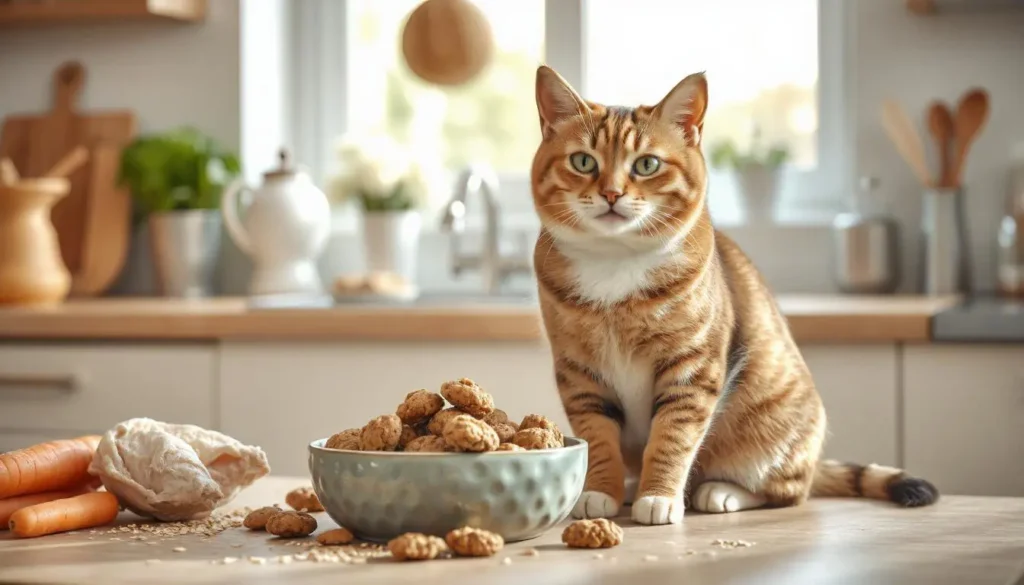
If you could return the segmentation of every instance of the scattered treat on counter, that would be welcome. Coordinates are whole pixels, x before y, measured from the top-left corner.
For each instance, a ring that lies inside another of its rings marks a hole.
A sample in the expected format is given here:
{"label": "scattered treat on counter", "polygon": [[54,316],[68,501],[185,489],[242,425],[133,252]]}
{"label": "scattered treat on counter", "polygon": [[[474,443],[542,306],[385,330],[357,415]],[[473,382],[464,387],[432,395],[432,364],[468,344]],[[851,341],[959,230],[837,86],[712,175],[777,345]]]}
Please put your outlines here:
{"label": "scattered treat on counter", "polygon": [[274,516],[282,512],[281,508],[276,505],[274,506],[266,506],[250,512],[245,518],[243,522],[243,527],[256,531],[265,530],[267,522]]}
{"label": "scattered treat on counter", "polygon": [[300,512],[305,512],[312,513],[324,511],[324,508],[312,487],[308,486],[304,486],[291,490],[286,496],[285,501],[287,505]]}
{"label": "scattered treat on counter", "polygon": [[284,538],[292,538],[308,536],[316,530],[317,526],[317,522],[315,518],[309,514],[302,512],[288,511],[284,511],[270,517],[266,523],[266,531],[272,535]]}
{"label": "scattered treat on counter", "polygon": [[246,445],[227,435],[193,425],[165,423],[146,418],[136,418],[120,423],[103,435],[89,469],[90,473],[99,477],[107,490],[117,496],[123,505],[141,516],[166,521],[177,521],[203,518],[233,498],[242,489],[269,473],[270,469],[265,453],[258,447]]}
{"label": "scattered treat on counter", "polygon": [[498,534],[477,528],[463,527],[449,532],[445,537],[445,541],[448,546],[456,555],[476,557],[492,556],[502,549],[504,545],[504,539]]}
{"label": "scattered treat on counter", "polygon": [[573,522],[563,530],[562,542],[571,548],[609,548],[617,546],[623,542],[623,529],[614,522],[608,519],[600,519],[580,520]]}
{"label": "scattered treat on counter", "polygon": [[347,529],[343,528],[338,528],[332,530],[326,531],[317,536],[317,542],[324,546],[334,546],[351,544],[355,539],[353,533]]}
{"label": "scattered treat on counter", "polygon": [[448,547],[444,540],[434,536],[417,533],[405,533],[388,542],[387,547],[396,561],[419,561],[435,559],[448,552]]}
{"label": "scattered treat on counter", "polygon": [[395,451],[429,453],[449,452],[479,453],[564,448],[564,435],[556,425],[544,416],[536,414],[528,414],[520,424],[511,421],[505,411],[495,408],[494,398],[470,378],[461,378],[441,384],[440,394],[423,389],[409,392],[393,414],[377,416],[360,429],[348,429],[332,435],[323,446],[330,449],[373,451]]}

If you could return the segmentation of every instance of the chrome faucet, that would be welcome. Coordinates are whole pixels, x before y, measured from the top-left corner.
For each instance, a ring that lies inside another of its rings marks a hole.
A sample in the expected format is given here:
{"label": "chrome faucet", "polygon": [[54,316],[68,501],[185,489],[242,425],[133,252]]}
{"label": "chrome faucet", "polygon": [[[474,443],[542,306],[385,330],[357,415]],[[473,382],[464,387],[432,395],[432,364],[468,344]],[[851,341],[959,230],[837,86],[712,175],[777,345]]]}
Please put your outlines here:
{"label": "chrome faucet", "polygon": [[[500,207],[498,201],[498,181],[494,171],[485,166],[476,165],[466,168],[460,175],[451,200],[447,203],[442,220],[442,229],[451,234],[451,267],[453,275],[457,277],[470,268],[481,271],[485,289],[488,294],[499,294],[506,277],[515,273],[530,273],[531,267],[529,256],[504,256],[500,250]],[[466,202],[470,193],[476,193],[482,198],[484,206],[485,230],[480,254],[465,253],[462,238],[465,232]]]}

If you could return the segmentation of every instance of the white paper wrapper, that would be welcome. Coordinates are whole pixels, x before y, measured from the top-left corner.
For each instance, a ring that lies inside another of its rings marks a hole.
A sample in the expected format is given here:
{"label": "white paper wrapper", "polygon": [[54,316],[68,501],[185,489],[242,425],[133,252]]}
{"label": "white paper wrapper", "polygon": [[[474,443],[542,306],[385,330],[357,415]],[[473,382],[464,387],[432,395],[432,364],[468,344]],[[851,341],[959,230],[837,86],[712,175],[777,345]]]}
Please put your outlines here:
{"label": "white paper wrapper", "polygon": [[246,445],[224,434],[192,425],[164,423],[147,418],[137,418],[122,422],[104,434],[88,471],[101,479],[105,488],[117,496],[123,505],[139,515],[165,521],[179,521],[203,518],[235,497],[239,491],[270,472],[265,453],[258,447]]}

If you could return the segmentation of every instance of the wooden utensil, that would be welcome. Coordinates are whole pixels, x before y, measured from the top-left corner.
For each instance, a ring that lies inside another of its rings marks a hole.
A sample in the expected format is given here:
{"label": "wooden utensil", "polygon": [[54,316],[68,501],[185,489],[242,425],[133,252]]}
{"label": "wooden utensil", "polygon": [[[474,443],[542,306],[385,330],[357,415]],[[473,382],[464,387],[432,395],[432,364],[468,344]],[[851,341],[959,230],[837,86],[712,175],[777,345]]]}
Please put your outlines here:
{"label": "wooden utensil", "polygon": [[6,186],[12,186],[19,181],[20,177],[17,169],[13,162],[10,158],[4,157],[0,162],[0,183]]}
{"label": "wooden utensil", "polygon": [[82,146],[78,146],[57,162],[45,175],[47,177],[63,177],[72,173],[88,160],[89,156],[88,150]]}
{"label": "wooden utensil", "polygon": [[887,134],[902,157],[923,185],[929,186],[933,183],[925,161],[923,144],[909,117],[901,105],[891,99],[887,99],[882,101],[882,122]]}
{"label": "wooden utensil", "polygon": [[[52,109],[46,113],[11,115],[6,118],[0,138],[0,156],[9,156],[24,176],[43,177],[54,171],[64,172],[71,183],[71,192],[53,209],[52,218],[59,237],[61,254],[73,277],[72,294],[76,296],[91,296],[101,293],[111,286],[120,272],[126,256],[130,237],[130,202],[127,191],[117,185],[117,161],[121,151],[135,137],[136,125],[133,113],[127,110],[92,112],[79,110],[77,102],[85,81],[85,68],[76,61],[61,64],[54,74],[55,95]],[[76,163],[77,154],[65,165],[60,159],[78,147],[85,148],[90,160]],[[97,150],[102,146],[106,153],[101,160]],[[102,257],[90,248],[104,249]]]}
{"label": "wooden utensil", "polygon": [[977,137],[987,120],[989,109],[989,100],[987,92],[982,89],[975,88],[968,91],[961,98],[958,104],[954,124],[955,130],[956,146],[951,173],[951,182],[953,186],[960,186],[967,155],[971,145]]}
{"label": "wooden utensil", "polygon": [[934,101],[928,109],[928,127],[936,147],[938,154],[940,168],[937,181],[937,187],[951,187],[951,150],[954,134],[954,121],[948,106],[940,101]]}

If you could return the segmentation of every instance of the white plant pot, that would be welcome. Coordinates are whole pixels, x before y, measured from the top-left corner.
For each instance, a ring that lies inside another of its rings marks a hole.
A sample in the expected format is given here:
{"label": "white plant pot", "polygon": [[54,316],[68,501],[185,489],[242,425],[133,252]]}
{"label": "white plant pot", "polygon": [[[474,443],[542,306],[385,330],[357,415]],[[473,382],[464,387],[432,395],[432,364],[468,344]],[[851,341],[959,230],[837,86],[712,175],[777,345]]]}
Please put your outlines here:
{"label": "white plant pot", "polygon": [[387,271],[402,275],[410,285],[415,286],[417,279],[417,261],[422,223],[422,216],[416,211],[391,211],[387,212],[363,212],[362,217],[362,229],[367,271]]}
{"label": "white plant pot", "polygon": [[735,173],[741,201],[743,205],[745,221],[749,224],[773,223],[780,173],[779,169],[760,166],[749,166]]}

